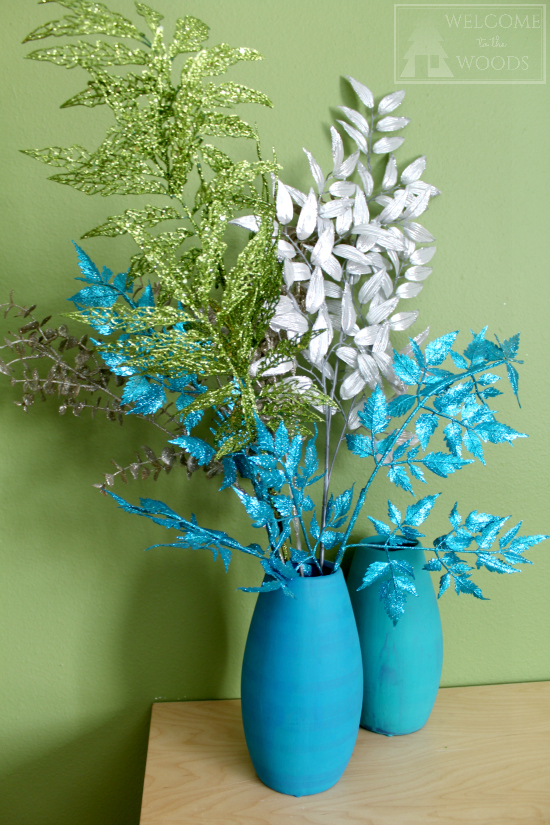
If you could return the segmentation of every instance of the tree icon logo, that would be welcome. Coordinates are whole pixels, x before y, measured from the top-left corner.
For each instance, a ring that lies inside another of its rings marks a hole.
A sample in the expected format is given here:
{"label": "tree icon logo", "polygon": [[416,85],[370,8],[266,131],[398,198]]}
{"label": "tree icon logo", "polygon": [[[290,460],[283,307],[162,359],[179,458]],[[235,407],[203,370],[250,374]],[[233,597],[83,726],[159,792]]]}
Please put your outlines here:
{"label": "tree icon logo", "polygon": [[410,78],[423,77],[434,78],[455,77],[447,64],[448,55],[441,44],[443,38],[434,25],[424,23],[416,27],[408,39],[411,44],[404,57],[407,62],[400,76],[402,78]]}

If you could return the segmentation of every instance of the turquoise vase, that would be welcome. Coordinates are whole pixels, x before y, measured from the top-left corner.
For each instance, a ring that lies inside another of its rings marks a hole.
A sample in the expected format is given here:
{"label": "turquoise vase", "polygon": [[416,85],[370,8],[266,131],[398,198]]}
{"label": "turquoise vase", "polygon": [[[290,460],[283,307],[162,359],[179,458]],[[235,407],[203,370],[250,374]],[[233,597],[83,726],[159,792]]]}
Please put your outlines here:
{"label": "turquoise vase", "polygon": [[411,542],[390,549],[391,558],[407,561],[413,566],[418,597],[408,596],[404,614],[394,627],[379,598],[377,582],[358,592],[368,566],[373,562],[386,560],[385,550],[380,548],[383,537],[364,539],[357,548],[350,569],[347,582],[358,628],[363,662],[364,692],[361,726],[375,732],[391,736],[411,733],[423,727],[431,713],[439,688],[443,658],[443,637],[437,601],[429,573],[422,569],[426,561],[423,549]]}
{"label": "turquoise vase", "polygon": [[243,662],[241,691],[243,723],[247,745],[257,775],[267,786],[279,792],[297,797],[321,792],[333,786],[342,775],[352,754],[358,733],[363,693],[361,656],[357,628],[342,571],[326,575],[293,579],[289,585],[296,598],[284,595],[281,590],[259,594],[248,635]]}

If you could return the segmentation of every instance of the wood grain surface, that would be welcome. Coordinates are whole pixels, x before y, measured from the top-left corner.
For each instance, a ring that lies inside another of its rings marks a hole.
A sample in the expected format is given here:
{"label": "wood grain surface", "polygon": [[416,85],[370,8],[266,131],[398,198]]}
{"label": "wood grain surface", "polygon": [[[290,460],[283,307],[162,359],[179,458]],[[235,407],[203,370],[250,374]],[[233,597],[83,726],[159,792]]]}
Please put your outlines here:
{"label": "wood grain surface", "polygon": [[270,790],[257,779],[247,752],[242,727],[239,700],[154,704],[153,709],[140,825],[305,825],[343,825],[350,822],[365,825],[489,825],[532,825],[550,822],[550,682],[441,689],[432,715],[425,728],[411,735],[388,738],[361,729],[350,764],[339,783],[324,793],[296,799]]}

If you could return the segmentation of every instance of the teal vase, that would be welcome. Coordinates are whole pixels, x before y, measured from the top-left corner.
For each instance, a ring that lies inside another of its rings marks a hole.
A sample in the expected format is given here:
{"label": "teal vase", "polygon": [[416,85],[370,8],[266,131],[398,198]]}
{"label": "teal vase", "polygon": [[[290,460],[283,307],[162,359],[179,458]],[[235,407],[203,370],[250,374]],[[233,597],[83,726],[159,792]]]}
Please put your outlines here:
{"label": "teal vase", "polygon": [[259,593],[246,644],[242,672],[241,697],[244,730],[249,753],[258,777],[269,787],[281,793],[300,797],[325,791],[338,781],[348,764],[358,735],[363,693],[361,656],[357,628],[342,571],[327,575],[292,579],[289,585],[296,598],[285,596],[281,590]]}
{"label": "teal vase", "polygon": [[372,731],[390,736],[412,733],[424,726],[434,705],[440,682],[443,658],[443,637],[437,601],[429,573],[422,569],[426,561],[424,550],[410,541],[390,549],[391,558],[408,562],[413,566],[418,597],[408,596],[405,612],[394,627],[379,598],[377,582],[358,592],[368,566],[373,562],[386,560],[385,550],[379,546],[385,542],[381,536],[363,540],[357,548],[349,571],[347,583],[359,633],[363,664],[364,687],[361,726]]}

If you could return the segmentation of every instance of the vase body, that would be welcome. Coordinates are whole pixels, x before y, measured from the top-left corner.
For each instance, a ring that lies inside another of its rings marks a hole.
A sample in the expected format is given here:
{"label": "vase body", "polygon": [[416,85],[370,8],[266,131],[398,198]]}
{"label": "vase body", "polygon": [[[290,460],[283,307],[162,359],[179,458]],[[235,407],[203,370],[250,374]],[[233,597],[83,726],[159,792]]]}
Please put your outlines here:
{"label": "vase body", "polygon": [[327,575],[292,579],[290,586],[296,598],[285,596],[281,590],[259,594],[248,635],[243,662],[241,692],[243,723],[248,749],[258,777],[269,787],[281,793],[298,796],[320,793],[335,784],[344,771],[353,751],[358,733],[362,702],[362,667],[358,632],[342,571]]}
{"label": "vase body", "polygon": [[426,561],[424,551],[420,546],[393,548],[389,551],[392,559],[406,561],[413,566],[418,597],[408,596],[404,614],[394,626],[379,598],[377,581],[357,593],[368,566],[373,562],[386,560],[385,550],[380,548],[383,537],[363,540],[357,548],[348,576],[347,582],[358,628],[363,662],[364,688],[361,727],[387,735],[400,735],[414,732],[424,726],[434,705],[440,682],[443,658],[443,637],[437,601],[429,573],[422,569]]}

